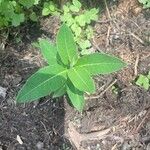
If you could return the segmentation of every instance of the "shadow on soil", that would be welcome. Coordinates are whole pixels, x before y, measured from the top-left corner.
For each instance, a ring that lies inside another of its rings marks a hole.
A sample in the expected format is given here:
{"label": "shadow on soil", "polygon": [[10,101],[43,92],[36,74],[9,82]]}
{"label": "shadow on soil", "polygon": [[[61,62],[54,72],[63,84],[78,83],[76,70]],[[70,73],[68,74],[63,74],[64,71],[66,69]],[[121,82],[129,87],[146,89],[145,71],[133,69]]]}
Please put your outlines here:
{"label": "shadow on soil", "polygon": [[[64,105],[63,99],[58,100],[52,100],[50,96],[42,98],[38,101],[27,104],[16,104],[15,101],[16,95],[18,91],[25,82],[27,78],[31,76],[39,67],[37,62],[38,62],[36,50],[35,51],[29,48],[32,42],[36,41],[43,34],[45,34],[41,29],[40,31],[40,26],[30,25],[29,26],[20,28],[22,29],[17,31],[12,32],[9,38],[10,43],[6,43],[6,50],[0,54],[0,86],[7,88],[7,94],[5,98],[0,97],[0,149],[5,150],[56,150],[68,148],[70,147],[70,144],[65,140],[64,135],[64,118],[65,114]],[[21,40],[18,45],[16,42],[15,32],[18,34],[16,34]],[[19,137],[22,139],[15,139]],[[49,34],[46,32],[46,36]],[[48,36],[50,39],[51,35]],[[23,142],[23,144],[20,143]]]}

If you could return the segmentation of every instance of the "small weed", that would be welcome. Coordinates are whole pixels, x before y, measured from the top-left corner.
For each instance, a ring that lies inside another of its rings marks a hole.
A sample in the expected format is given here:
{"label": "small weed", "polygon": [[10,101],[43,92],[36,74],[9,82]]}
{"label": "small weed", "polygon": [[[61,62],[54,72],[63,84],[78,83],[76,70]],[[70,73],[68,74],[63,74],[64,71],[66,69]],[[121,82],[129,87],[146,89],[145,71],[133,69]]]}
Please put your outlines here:
{"label": "small weed", "polygon": [[150,8],[150,0],[138,0],[142,5],[143,3],[143,8],[146,9],[146,8]]}
{"label": "small weed", "polygon": [[118,95],[119,93],[119,88],[115,85],[113,85],[111,89],[114,94]]}
{"label": "small weed", "polygon": [[146,75],[140,74],[137,79],[135,83],[137,85],[145,89],[146,90],[148,90],[150,87],[150,70],[149,73]]}
{"label": "small weed", "polygon": [[59,17],[61,17],[61,21],[67,24],[72,30],[74,34],[74,39],[75,41],[79,46],[83,55],[85,54],[89,54],[91,52],[87,50],[87,49],[91,47],[91,43],[90,40],[93,36],[93,29],[90,25],[92,21],[94,21],[98,20],[98,14],[99,10],[95,8],[89,9],[91,10],[86,10],[82,8],[82,4],[77,0],[73,0],[72,3],[67,3],[67,4],[63,6],[63,14]]}
{"label": "small weed", "polygon": [[94,21],[98,20],[98,14],[99,10],[95,8],[89,9],[91,10],[85,9],[83,8],[81,2],[77,0],[73,0],[71,4],[71,2],[67,2],[64,6],[63,4],[62,10],[58,9],[56,4],[55,4],[52,2],[45,2],[44,5],[42,13],[42,15],[46,16],[50,14],[59,16],[62,22],[67,24],[71,29],[73,33],[75,42],[77,43],[81,51],[81,53],[82,55],[91,53],[87,49],[91,47],[91,43],[90,41],[94,34],[93,29],[90,25],[92,21]]}

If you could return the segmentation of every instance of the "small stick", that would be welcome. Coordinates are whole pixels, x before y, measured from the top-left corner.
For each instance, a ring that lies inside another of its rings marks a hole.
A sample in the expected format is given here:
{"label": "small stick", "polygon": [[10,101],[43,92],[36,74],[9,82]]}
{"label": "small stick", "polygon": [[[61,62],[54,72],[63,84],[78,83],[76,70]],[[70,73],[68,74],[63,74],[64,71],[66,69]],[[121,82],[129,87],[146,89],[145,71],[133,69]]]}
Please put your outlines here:
{"label": "small stick", "polygon": [[115,79],[107,88],[98,95],[97,96],[89,97],[91,99],[95,99],[99,98],[107,91],[117,82],[117,79]]}
{"label": "small stick", "polygon": [[108,20],[110,19],[106,20],[96,21],[97,23],[104,24],[102,23],[106,24],[104,23],[109,23],[113,20]]}
{"label": "small stick", "polygon": [[140,124],[138,125],[134,132],[134,133],[138,133],[144,123],[150,112],[150,108],[149,108],[146,113]]}
{"label": "small stick", "polygon": [[109,45],[109,39],[111,27],[109,26],[108,28],[106,40],[106,47],[110,46]]}
{"label": "small stick", "polygon": [[106,8],[107,13],[110,20],[112,20],[111,17],[108,7],[106,0],[104,0],[104,1]]}
{"label": "small stick", "polygon": [[128,32],[129,34],[137,40],[142,44],[144,45],[145,44],[143,40],[133,33],[129,31]]}
{"label": "small stick", "polygon": [[137,69],[139,61],[139,55],[138,53],[135,61],[134,70],[134,76],[136,77],[138,73],[137,74]]}
{"label": "small stick", "polygon": [[141,61],[145,60],[146,58],[150,57],[150,53],[147,54],[147,55],[141,58]]}

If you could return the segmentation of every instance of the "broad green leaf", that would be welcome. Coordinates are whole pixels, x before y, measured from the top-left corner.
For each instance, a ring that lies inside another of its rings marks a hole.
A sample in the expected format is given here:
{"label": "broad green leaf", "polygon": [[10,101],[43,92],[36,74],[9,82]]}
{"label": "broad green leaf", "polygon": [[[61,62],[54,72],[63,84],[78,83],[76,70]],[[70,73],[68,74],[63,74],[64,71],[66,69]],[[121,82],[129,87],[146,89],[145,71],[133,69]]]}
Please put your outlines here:
{"label": "broad green leaf", "polygon": [[67,94],[72,104],[78,111],[82,111],[84,106],[85,100],[84,99],[83,92],[79,91],[78,89],[73,86],[74,85],[69,82],[67,89]]}
{"label": "broad green leaf", "polygon": [[53,93],[53,98],[56,98],[62,96],[66,93],[66,85],[64,83],[64,86],[60,87],[58,90]]}
{"label": "broad green leaf", "polygon": [[54,65],[56,66],[48,66],[41,69],[34,74],[28,79],[26,83],[23,87],[19,92],[17,98],[17,102],[30,102],[47,95],[52,92],[53,92],[57,90],[64,85],[64,84],[66,80],[66,70],[60,66],[58,65]]}
{"label": "broad green leaf", "polygon": [[125,66],[127,65],[124,62],[117,58],[106,54],[94,53],[95,54],[86,55],[80,58],[76,64],[75,66],[78,66],[80,68],[84,68],[89,72],[90,72],[91,75],[102,74],[106,74],[114,72],[119,70]]}
{"label": "broad green leaf", "polygon": [[47,40],[45,39],[40,39],[39,41],[39,45],[42,53],[45,59],[48,63],[49,65],[53,65],[57,63],[57,59],[56,58],[57,54],[57,50],[56,46],[55,46]]}
{"label": "broad green leaf", "polygon": [[63,24],[60,29],[56,39],[57,43],[57,50],[59,54],[62,61],[65,65],[70,65],[68,64],[74,65],[76,62],[78,58],[78,56],[75,42],[74,41],[73,35],[71,31],[67,25]]}
{"label": "broad green leaf", "polygon": [[75,67],[71,69],[68,71],[68,76],[71,81],[75,87],[81,91],[85,91],[91,93],[93,93],[95,91],[95,87],[94,82],[87,71],[83,68],[77,68],[79,67],[75,68]]}

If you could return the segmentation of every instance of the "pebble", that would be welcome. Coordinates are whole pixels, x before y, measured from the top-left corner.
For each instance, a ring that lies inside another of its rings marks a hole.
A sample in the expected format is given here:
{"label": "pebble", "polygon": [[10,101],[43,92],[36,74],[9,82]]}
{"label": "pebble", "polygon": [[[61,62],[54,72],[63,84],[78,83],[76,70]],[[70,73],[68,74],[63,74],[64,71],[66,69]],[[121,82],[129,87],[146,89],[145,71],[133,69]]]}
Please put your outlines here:
{"label": "pebble", "polygon": [[5,88],[0,86],[0,97],[5,98],[6,96],[7,88]]}
{"label": "pebble", "polygon": [[40,150],[44,147],[44,143],[40,141],[36,144],[37,149]]}

